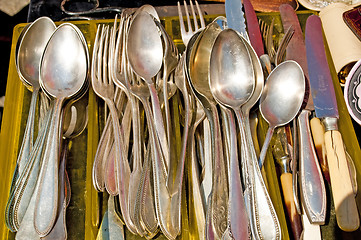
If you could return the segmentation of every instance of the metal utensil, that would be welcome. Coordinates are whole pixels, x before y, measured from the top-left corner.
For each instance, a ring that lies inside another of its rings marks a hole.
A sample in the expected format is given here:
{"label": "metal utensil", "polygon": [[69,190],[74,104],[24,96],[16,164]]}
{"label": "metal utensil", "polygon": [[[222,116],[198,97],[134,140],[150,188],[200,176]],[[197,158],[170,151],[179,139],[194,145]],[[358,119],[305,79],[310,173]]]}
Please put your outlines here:
{"label": "metal utensil", "polygon": [[108,51],[109,37],[108,28],[100,25],[99,24],[96,38],[94,43],[91,80],[93,89],[99,97],[103,98],[109,108],[113,125],[113,130],[115,154],[114,164],[116,176],[116,185],[119,196],[120,205],[123,217],[128,229],[135,234],[136,232],[134,225],[130,217],[129,211],[128,200],[129,189],[128,189],[130,173],[131,172],[125,151],[125,143],[124,141],[125,137],[119,122],[117,110],[113,101],[114,93],[114,85],[112,80],[108,74]]}
{"label": "metal utensil", "polygon": [[281,229],[278,218],[267,190],[266,184],[262,176],[261,171],[257,163],[256,144],[258,143],[252,141],[252,134],[250,120],[250,112],[261,96],[264,85],[264,78],[261,63],[257,56],[255,51],[248,42],[244,42],[248,49],[253,65],[256,83],[254,91],[251,97],[242,107],[242,112],[244,117],[246,138],[248,140],[248,147],[246,150],[250,151],[249,156],[252,156],[246,165],[241,167],[245,170],[243,172],[247,171],[244,177],[247,177],[247,173],[249,176],[249,181],[254,183],[252,184],[248,184],[245,195],[252,194],[254,195],[254,203],[255,207],[249,211],[251,216],[252,216],[251,227],[253,235],[259,238],[264,238],[277,239],[281,237]]}
{"label": "metal utensil", "polygon": [[259,166],[262,167],[273,132],[276,127],[284,125],[291,121],[297,114],[302,104],[305,91],[305,84],[303,72],[299,64],[294,61],[289,60],[282,63],[275,68],[268,77],[260,101],[260,111],[264,119],[270,124],[266,136],[266,138],[263,144],[259,159]]}
{"label": "metal utensil", "polygon": [[[217,37],[213,46],[210,59],[210,72],[209,83],[212,94],[219,103],[234,110],[238,119],[242,145],[242,149],[248,148],[247,144],[244,124],[241,110],[241,106],[250,98],[255,88],[255,84],[253,67],[248,50],[243,41],[235,31],[231,29],[225,29]],[[229,204],[228,208],[232,210],[228,216],[229,228],[230,234],[237,239],[245,239],[249,238],[248,225],[248,218],[243,196],[243,192],[238,162],[237,149],[237,143],[235,138],[236,134],[236,129],[232,114],[227,114],[229,120],[230,140],[229,183]],[[249,156],[242,156],[242,162]],[[241,153],[248,153],[246,150]]]}
{"label": "metal utensil", "polygon": [[347,161],[341,134],[338,130],[337,122],[339,117],[338,113],[336,97],[334,91],[332,78],[328,62],[326,56],[322,32],[322,26],[320,18],[316,15],[312,15],[307,19],[306,26],[306,40],[307,58],[309,70],[312,96],[314,102],[316,115],[323,123],[325,127],[325,144],[331,182],[332,194],[335,205],[337,223],[340,228],[345,231],[355,231],[359,226],[360,222],[355,199]]}
{"label": "metal utensil", "polygon": [[17,54],[16,61],[17,70],[21,80],[32,92],[28,116],[24,133],[22,145],[18,154],[17,167],[18,174],[22,174],[25,165],[33,146],[34,125],[38,94],[40,89],[39,76],[39,67],[42,54],[49,39],[56,27],[53,21],[47,17],[41,17],[36,20],[26,28],[26,31],[23,36],[19,45],[19,49]]}
{"label": "metal utensil", "polygon": [[39,183],[39,190],[37,194],[34,218],[35,229],[40,236],[46,236],[53,227],[57,210],[58,202],[58,168],[60,153],[59,155],[60,131],[62,123],[61,116],[62,105],[65,100],[81,92],[85,85],[88,73],[89,61],[88,50],[79,34],[76,26],[68,23],[64,23],[57,28],[51,37],[45,49],[41,59],[40,70],[40,83],[45,92],[54,98],[53,105],[53,117],[50,129],[53,129],[49,133],[43,159],[43,165],[40,174]]}
{"label": "metal utensil", "polygon": [[[326,191],[323,178],[312,139],[309,124],[309,118],[314,108],[313,101],[309,89],[309,79],[308,66],[306,54],[306,48],[303,33],[296,13],[289,5],[280,5],[280,12],[284,28],[286,29],[292,26],[295,32],[286,50],[286,60],[293,60],[300,64],[305,74],[306,86],[305,100],[306,104],[297,118],[297,122],[294,126],[298,132],[299,159],[298,160],[301,195],[306,213],[309,218],[311,223],[316,223],[320,224],[324,223],[326,215]],[[295,161],[292,165],[297,166],[297,156],[294,156]],[[297,169],[294,168],[294,177],[295,179]],[[295,191],[293,192],[296,194],[299,192]],[[295,184],[298,182],[294,179]]]}
{"label": "metal utensil", "polygon": [[226,0],[225,3],[225,10],[227,21],[227,23],[228,27],[237,31],[249,42],[249,39],[248,34],[246,30],[246,26],[245,21],[243,9],[242,2],[241,0]]}
{"label": "metal utensil", "polygon": [[206,231],[206,236],[214,236],[217,238],[221,238],[226,230],[227,222],[228,185],[227,180],[227,171],[223,155],[223,150],[218,111],[216,107],[216,102],[212,96],[208,81],[208,71],[210,58],[211,48],[217,36],[221,30],[220,26],[216,22],[212,22],[198,35],[193,44],[189,46],[193,36],[187,46],[186,65],[186,69],[188,77],[188,81],[193,93],[203,106],[205,112],[210,124],[211,131],[212,163],[207,162],[204,164],[212,164],[213,173],[212,178],[212,191],[207,200]]}
{"label": "metal utensil", "polygon": [[190,38],[198,31],[205,28],[205,24],[203,16],[197,1],[195,0],[195,4],[197,8],[197,13],[199,17],[200,23],[200,28],[198,25],[197,18],[194,9],[192,1],[190,1],[191,12],[193,17],[193,21],[194,29],[192,27],[191,21],[189,15],[188,8],[185,0],[184,1],[184,7],[186,15],[188,31],[186,31],[185,26],[183,21],[183,17],[181,7],[179,2],[177,2],[179,19],[180,23],[182,41],[186,47],[188,43]]}

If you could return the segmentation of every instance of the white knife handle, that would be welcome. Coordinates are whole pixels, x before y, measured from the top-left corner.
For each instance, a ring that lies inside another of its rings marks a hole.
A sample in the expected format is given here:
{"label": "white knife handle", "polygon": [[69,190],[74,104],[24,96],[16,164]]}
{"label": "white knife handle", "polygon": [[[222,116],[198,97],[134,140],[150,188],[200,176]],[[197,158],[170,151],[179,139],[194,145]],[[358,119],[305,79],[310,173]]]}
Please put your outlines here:
{"label": "white knife handle", "polygon": [[359,225],[359,217],[351,181],[343,142],[341,134],[338,130],[330,130],[325,132],[325,142],[327,159],[328,163],[331,182],[332,192],[335,207],[336,215],[337,222],[339,227],[344,231],[354,231],[358,229]]}
{"label": "white knife handle", "polygon": [[299,173],[301,188],[301,195],[305,211],[311,223],[324,224],[326,215],[326,194],[324,182],[320,167],[319,166],[317,157],[314,146],[312,140],[309,123],[310,110],[302,110],[298,118],[299,134]]}

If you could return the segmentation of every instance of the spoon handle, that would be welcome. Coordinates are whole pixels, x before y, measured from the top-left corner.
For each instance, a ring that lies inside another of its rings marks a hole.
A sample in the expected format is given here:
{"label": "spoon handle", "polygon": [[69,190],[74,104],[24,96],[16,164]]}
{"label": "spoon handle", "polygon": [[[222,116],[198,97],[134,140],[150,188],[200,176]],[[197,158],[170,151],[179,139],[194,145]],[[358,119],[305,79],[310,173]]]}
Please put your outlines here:
{"label": "spoon handle", "polygon": [[310,111],[306,110],[302,110],[298,118],[299,134],[299,149],[303,149],[299,153],[299,173],[301,188],[301,194],[305,211],[311,223],[324,224],[326,215],[326,192],[323,178],[315,150],[312,140],[310,129],[309,122]]}
{"label": "spoon handle", "polygon": [[[246,210],[245,201],[243,194],[243,190],[242,186],[241,179],[238,156],[236,126],[234,116],[229,109],[223,109],[226,113],[228,121],[229,133],[228,135],[229,139],[229,175],[228,173],[229,181],[229,191],[228,214],[228,222],[231,234],[236,239],[250,239],[249,224],[248,215]],[[241,139],[244,139],[245,137],[244,127],[241,127],[240,130]],[[244,140],[242,143],[242,149],[246,148],[248,147]],[[242,154],[248,151],[242,150]]]}
{"label": "spoon handle", "polygon": [[33,146],[34,124],[37,101],[39,90],[38,88],[34,88],[33,93],[32,91],[31,99],[28,116],[24,133],[23,138],[22,144],[18,155],[17,162],[18,166],[17,170],[18,170],[17,176],[20,176],[24,170],[25,167],[31,151],[32,151]]}
{"label": "spoon handle", "polygon": [[[212,159],[213,170],[212,183],[212,191],[207,202],[206,227],[206,238],[209,239],[221,239],[221,238],[226,230],[227,225],[228,203],[228,188],[227,173],[226,164],[224,160],[222,138],[221,134],[221,130],[218,112],[216,105],[212,104],[210,114],[208,112],[207,116],[209,120],[211,129],[211,137]],[[206,112],[210,110],[205,110]]]}
{"label": "spoon handle", "polygon": [[259,169],[262,169],[262,167],[264,163],[268,148],[274,131],[274,127],[270,126],[269,127],[266,134],[265,140],[262,147],[260,154],[258,163],[259,165]]}
{"label": "spoon handle", "polygon": [[6,223],[11,231],[15,231],[18,230],[20,225],[29,205],[32,196],[36,185],[39,173],[41,162],[42,153],[50,121],[51,111],[49,111],[45,118],[45,123],[39,132],[32,151],[30,155],[24,170],[18,179],[17,183],[9,197],[9,199],[7,203],[5,215]]}
{"label": "spoon handle", "polygon": [[158,96],[154,83],[149,83],[149,81],[147,81],[150,94],[151,101],[153,112],[155,130],[159,139],[161,149],[163,153],[166,167],[168,168],[169,164],[169,152],[166,134],[162,113]]}
{"label": "spoon handle", "polygon": [[249,193],[252,195],[248,196],[250,204],[249,208],[251,219],[251,228],[253,236],[257,239],[281,239],[281,229],[279,221],[266,187],[259,167],[257,163],[257,158],[251,133],[250,123],[249,116],[249,112],[244,112],[239,111],[244,114],[239,114],[235,110],[238,120],[243,119],[245,129],[247,144],[246,151],[249,151],[247,164],[244,168],[248,173],[248,180],[250,187]]}
{"label": "spoon handle", "polygon": [[61,122],[61,112],[64,99],[56,99],[53,108],[53,117],[50,124],[50,130],[48,134],[45,150],[43,157],[43,161],[40,172],[39,187],[36,198],[34,218],[34,226],[37,233],[42,237],[46,236],[51,230],[54,225],[56,218],[58,206],[59,195],[58,169],[59,165],[60,153],[61,129],[62,129]]}

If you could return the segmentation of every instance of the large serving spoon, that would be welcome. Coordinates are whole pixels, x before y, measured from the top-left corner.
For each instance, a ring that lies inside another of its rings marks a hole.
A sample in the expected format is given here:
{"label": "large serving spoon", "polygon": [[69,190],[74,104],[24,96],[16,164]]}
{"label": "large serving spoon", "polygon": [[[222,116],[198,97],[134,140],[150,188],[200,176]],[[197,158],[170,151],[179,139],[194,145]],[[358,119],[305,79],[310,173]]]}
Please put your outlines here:
{"label": "large serving spoon", "polygon": [[21,80],[28,89],[33,91],[32,93],[27,121],[24,133],[22,145],[18,154],[17,165],[18,174],[22,173],[25,165],[33,146],[34,125],[38,94],[40,89],[39,76],[39,67],[42,54],[49,39],[56,27],[53,21],[47,17],[40,17],[31,24],[26,26],[25,29],[26,29],[20,42],[16,58],[16,67]]}
{"label": "large serving spoon", "polygon": [[203,107],[210,124],[211,132],[212,163],[208,162],[204,164],[212,164],[213,173],[212,176],[212,191],[208,198],[207,204],[206,225],[206,236],[210,237],[213,236],[217,239],[221,238],[226,230],[227,223],[228,203],[228,189],[226,164],[223,155],[222,139],[217,104],[211,92],[208,81],[210,57],[212,46],[217,36],[221,31],[221,27],[216,22],[212,22],[197,36],[195,40],[191,38],[187,46],[186,61],[186,70],[188,77],[189,84],[194,94],[201,103]]}
{"label": "large serving spoon", "polygon": [[267,79],[260,101],[260,111],[264,119],[268,122],[269,126],[261,151],[259,159],[259,166],[262,168],[269,144],[275,128],[279,126],[282,126],[290,122],[297,114],[302,104],[305,92],[305,81],[302,69],[296,61],[288,60],[278,65],[270,74]]}
{"label": "large serving spoon", "polygon": [[40,70],[40,81],[42,88],[47,94],[53,98],[53,116],[45,150],[43,159],[43,163],[39,178],[39,188],[37,193],[34,217],[34,225],[35,229],[40,236],[46,236],[51,230],[56,219],[59,189],[58,184],[58,171],[60,152],[61,131],[59,131],[62,125],[61,112],[64,101],[81,93],[85,84],[87,78],[89,65],[89,54],[86,46],[75,25],[68,23],[62,23],[56,30],[51,37],[46,47],[41,59]]}
{"label": "large serving spoon", "polygon": [[[235,30],[231,29],[226,29],[219,34],[213,46],[210,61],[210,75],[209,82],[210,88],[215,99],[222,105],[234,110],[238,119],[241,139],[241,144],[242,154],[248,152],[242,149],[248,148],[247,144],[244,124],[241,110],[241,106],[251,97],[255,87],[255,82],[252,62],[247,48],[243,41]],[[234,120],[231,112],[226,111],[229,121],[229,129],[230,133],[229,138],[230,142],[229,165],[229,209],[233,210],[228,212],[229,229],[231,234],[237,239],[246,239],[249,237],[248,226],[248,217],[243,196],[243,193],[238,161],[236,131]],[[243,163],[248,156],[242,156]]]}
{"label": "large serving spoon", "polygon": [[[258,101],[262,93],[264,85],[264,77],[261,62],[252,46],[246,40],[244,42],[248,49],[253,65],[255,75],[256,85],[253,93],[249,100],[241,107],[244,119],[245,126],[246,140],[248,140],[248,148],[244,149],[249,152],[250,158],[244,163],[248,166],[242,165],[244,181],[250,183],[245,190],[245,197],[250,194],[254,196],[250,198],[253,203],[247,208],[251,217],[250,219],[252,234],[258,238],[269,239],[277,239],[281,238],[281,227],[275,210],[264,181],[259,167],[257,161],[256,147],[258,147],[257,138],[253,139],[250,121],[250,112],[252,108]],[[257,151],[259,154],[259,149]]]}

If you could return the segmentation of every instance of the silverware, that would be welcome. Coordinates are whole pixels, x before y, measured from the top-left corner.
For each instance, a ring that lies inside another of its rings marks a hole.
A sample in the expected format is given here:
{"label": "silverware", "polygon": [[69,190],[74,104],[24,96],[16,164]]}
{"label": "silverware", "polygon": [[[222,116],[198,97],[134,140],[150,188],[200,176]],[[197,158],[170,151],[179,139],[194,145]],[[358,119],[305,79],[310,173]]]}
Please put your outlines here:
{"label": "silverware", "polygon": [[184,0],[184,4],[185,14],[187,19],[187,23],[188,31],[186,31],[185,26],[183,20],[183,16],[181,8],[179,1],[177,2],[179,19],[181,31],[181,34],[182,40],[185,46],[187,46],[190,39],[194,34],[200,30],[205,28],[205,24],[203,16],[202,11],[201,11],[197,1],[195,0],[195,4],[197,9],[197,13],[199,17],[200,24],[200,28],[197,21],[197,19],[196,14],[194,10],[194,6],[192,2],[192,0],[190,0],[191,14],[192,12],[193,19],[194,29],[193,29],[189,15],[188,9],[187,5],[186,0]]}
{"label": "silverware", "polygon": [[[64,23],[57,28],[51,37],[43,53],[40,68],[40,81],[42,88],[46,93],[54,98],[53,103],[53,116],[48,137],[39,178],[40,184],[37,194],[34,217],[34,221],[35,229],[40,236],[44,237],[50,232],[54,224],[58,205],[58,196],[59,192],[58,183],[58,170],[61,133],[60,129],[62,125],[61,114],[63,103],[65,100],[75,96],[81,96],[87,89],[87,81],[89,62],[88,50],[84,43],[83,38],[76,26],[68,23]],[[68,55],[63,55],[64,51],[67,51]],[[71,49],[71,51],[66,50]]]}
{"label": "silverware", "polygon": [[91,82],[94,91],[99,97],[103,98],[109,108],[113,125],[113,130],[115,154],[115,166],[117,190],[119,193],[119,200],[122,213],[126,226],[132,233],[136,233],[134,224],[131,220],[129,213],[128,201],[128,197],[129,189],[128,191],[130,172],[129,164],[125,155],[124,142],[124,133],[123,133],[119,122],[118,115],[113,99],[114,95],[114,86],[111,78],[107,75],[108,71],[107,67],[108,65],[108,58],[109,31],[108,27],[98,25],[96,40],[95,38],[93,52]]}

